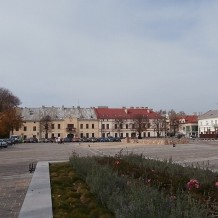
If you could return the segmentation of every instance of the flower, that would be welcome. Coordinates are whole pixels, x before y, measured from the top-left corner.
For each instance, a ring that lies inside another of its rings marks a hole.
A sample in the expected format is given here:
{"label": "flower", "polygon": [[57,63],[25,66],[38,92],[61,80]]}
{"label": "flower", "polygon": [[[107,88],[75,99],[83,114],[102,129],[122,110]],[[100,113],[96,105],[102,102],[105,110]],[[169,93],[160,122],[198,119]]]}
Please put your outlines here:
{"label": "flower", "polygon": [[218,182],[215,182],[215,187],[218,187]]}
{"label": "flower", "polygon": [[118,161],[117,159],[115,162],[116,165],[119,165],[120,163],[119,159]]}
{"label": "flower", "polygon": [[190,179],[190,180],[187,184],[187,186],[188,190],[192,190],[193,188],[198,189],[200,186],[199,182],[197,181],[199,180],[194,179]]}

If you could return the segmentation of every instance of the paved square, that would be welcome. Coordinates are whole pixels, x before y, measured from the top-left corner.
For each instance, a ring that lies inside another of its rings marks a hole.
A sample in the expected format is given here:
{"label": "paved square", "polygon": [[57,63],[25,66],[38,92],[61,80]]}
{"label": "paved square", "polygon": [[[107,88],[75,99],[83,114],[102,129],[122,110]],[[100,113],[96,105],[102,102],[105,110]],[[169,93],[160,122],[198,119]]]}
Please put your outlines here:
{"label": "paved square", "polygon": [[198,141],[187,144],[179,144],[174,147],[171,145],[142,145],[137,143],[133,144],[121,143],[70,143],[61,144],[53,143],[19,144],[4,149],[0,149],[0,217],[4,218],[17,217],[21,208],[27,190],[33,174],[29,172],[29,164],[34,162],[43,161],[53,161],[68,160],[73,151],[77,152],[80,156],[95,155],[109,155],[113,156],[122,150],[122,154],[129,154],[130,152],[142,154],[148,157],[163,160],[169,160],[171,157],[173,161],[183,164],[197,163],[207,165],[212,169],[218,171],[218,142],[214,141],[210,142],[196,142]]}

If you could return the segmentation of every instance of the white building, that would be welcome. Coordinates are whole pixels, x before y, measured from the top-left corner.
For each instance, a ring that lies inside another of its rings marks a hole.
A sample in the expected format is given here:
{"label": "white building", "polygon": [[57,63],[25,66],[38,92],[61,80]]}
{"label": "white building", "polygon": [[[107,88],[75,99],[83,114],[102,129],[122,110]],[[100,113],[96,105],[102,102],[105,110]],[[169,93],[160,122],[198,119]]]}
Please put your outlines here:
{"label": "white building", "polygon": [[218,110],[211,110],[207,112],[200,116],[199,115],[198,122],[198,132],[200,137],[205,138],[217,138],[218,128]]}

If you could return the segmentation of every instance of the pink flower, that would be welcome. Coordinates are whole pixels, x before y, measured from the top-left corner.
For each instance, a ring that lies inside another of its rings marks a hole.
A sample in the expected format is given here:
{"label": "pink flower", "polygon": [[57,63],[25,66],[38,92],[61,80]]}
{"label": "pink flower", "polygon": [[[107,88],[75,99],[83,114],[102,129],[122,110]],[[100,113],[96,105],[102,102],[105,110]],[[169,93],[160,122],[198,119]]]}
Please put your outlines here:
{"label": "pink flower", "polygon": [[215,187],[218,187],[218,182],[215,182]]}
{"label": "pink flower", "polygon": [[194,179],[190,179],[190,180],[187,184],[187,186],[188,190],[192,190],[193,188],[198,189],[200,186],[199,182],[197,181],[199,180]]}
{"label": "pink flower", "polygon": [[119,165],[120,163],[119,159],[118,161],[117,159],[115,162],[116,165]]}

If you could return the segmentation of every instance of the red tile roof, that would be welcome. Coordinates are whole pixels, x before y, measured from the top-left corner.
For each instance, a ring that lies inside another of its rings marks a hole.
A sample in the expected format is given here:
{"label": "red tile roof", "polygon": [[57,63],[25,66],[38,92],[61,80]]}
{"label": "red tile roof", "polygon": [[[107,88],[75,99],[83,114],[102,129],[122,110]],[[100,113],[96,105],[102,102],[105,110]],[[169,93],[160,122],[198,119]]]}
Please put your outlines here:
{"label": "red tile roof", "polygon": [[139,115],[148,116],[149,118],[153,118],[157,116],[158,114],[152,110],[151,109],[141,108],[104,108],[95,108],[95,111],[98,119],[114,119],[118,118],[127,119],[131,119],[135,118],[135,116]]}
{"label": "red tile roof", "polygon": [[185,123],[198,123],[198,116],[194,115],[185,115],[187,116],[182,116],[178,118],[181,119],[185,119]]}

